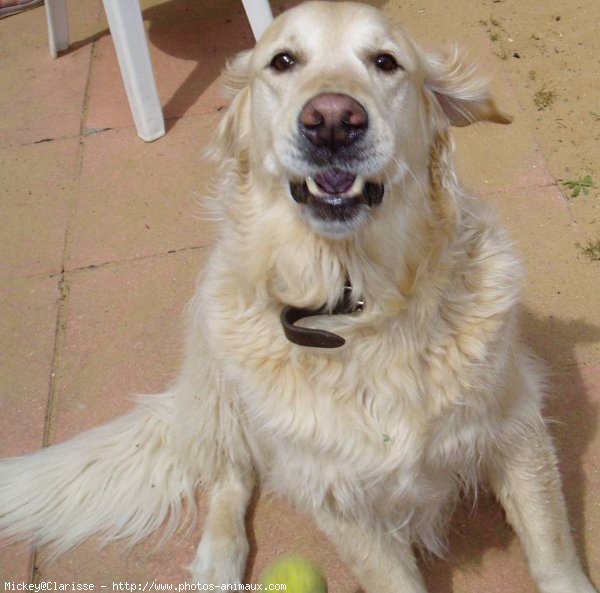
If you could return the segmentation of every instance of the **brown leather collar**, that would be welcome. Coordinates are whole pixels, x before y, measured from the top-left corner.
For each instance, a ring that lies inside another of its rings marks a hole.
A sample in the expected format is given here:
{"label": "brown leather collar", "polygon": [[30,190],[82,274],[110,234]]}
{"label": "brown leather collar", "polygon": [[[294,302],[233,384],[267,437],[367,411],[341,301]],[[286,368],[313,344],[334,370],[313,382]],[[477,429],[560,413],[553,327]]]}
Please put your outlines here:
{"label": "brown leather collar", "polygon": [[345,339],[338,335],[325,330],[294,326],[296,321],[306,317],[331,314],[331,315],[350,314],[358,311],[362,311],[364,305],[363,301],[359,301],[354,304],[350,298],[351,286],[347,285],[344,288],[344,294],[334,309],[329,314],[324,306],[316,310],[312,310],[294,307],[290,305],[285,307],[282,311],[280,317],[281,322],[285,335],[289,341],[301,346],[323,348],[336,348],[345,344]]}

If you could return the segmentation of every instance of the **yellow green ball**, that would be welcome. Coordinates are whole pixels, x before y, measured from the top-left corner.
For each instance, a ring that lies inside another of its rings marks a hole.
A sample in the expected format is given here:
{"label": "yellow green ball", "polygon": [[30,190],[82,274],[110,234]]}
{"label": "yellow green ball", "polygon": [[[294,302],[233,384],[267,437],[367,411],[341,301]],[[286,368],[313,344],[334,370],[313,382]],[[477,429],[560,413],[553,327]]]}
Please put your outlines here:
{"label": "yellow green ball", "polygon": [[269,566],[262,575],[260,581],[265,591],[281,590],[275,587],[269,589],[269,585],[286,585],[285,593],[327,593],[327,584],[322,572],[315,565],[304,559],[297,556],[288,556],[280,559]]}

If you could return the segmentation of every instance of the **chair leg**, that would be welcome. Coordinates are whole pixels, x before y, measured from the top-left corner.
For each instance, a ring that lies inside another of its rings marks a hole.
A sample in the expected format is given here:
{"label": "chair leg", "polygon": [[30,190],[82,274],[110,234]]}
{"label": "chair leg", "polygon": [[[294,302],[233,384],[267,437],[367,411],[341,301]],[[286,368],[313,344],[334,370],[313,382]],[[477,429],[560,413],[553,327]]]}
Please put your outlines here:
{"label": "chair leg", "polygon": [[46,0],[45,5],[48,28],[50,54],[52,58],[57,58],[58,52],[68,49],[69,45],[69,35],[68,18],[66,4],[66,0]]}
{"label": "chair leg", "polygon": [[141,12],[139,0],[103,0],[104,6],[117,55],[123,80],[137,132],[142,139],[148,142],[155,140],[165,134],[165,126],[162,110],[154,77]]}
{"label": "chair leg", "polygon": [[268,0],[242,0],[253,33],[256,40],[260,39],[259,38],[272,21],[273,17],[270,5]]}

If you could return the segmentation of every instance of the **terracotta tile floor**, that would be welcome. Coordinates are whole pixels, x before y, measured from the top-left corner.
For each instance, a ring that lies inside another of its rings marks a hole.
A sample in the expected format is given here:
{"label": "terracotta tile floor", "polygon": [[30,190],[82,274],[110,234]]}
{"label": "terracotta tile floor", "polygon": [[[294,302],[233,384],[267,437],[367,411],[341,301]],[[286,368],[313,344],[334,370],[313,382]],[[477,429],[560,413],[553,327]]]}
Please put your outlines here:
{"label": "terracotta tile floor", "polygon": [[[201,219],[200,199],[207,191],[211,168],[201,160],[201,150],[219,118],[218,74],[227,56],[252,45],[250,31],[238,0],[143,1],[153,60],[169,130],[166,137],[147,145],[135,135],[100,0],[69,2],[72,49],[56,60],[49,59],[43,7],[0,21],[0,279],[0,456],[28,453],[110,419],[130,407],[129,394],[160,391],[175,374],[181,357],[180,316],[215,230]],[[519,117],[511,127],[479,126],[458,131],[459,167],[468,185],[496,205],[525,257],[528,276],[523,317],[526,339],[551,363],[556,391],[547,405],[559,451],[575,537],[592,577],[600,583],[600,302],[598,268],[584,260],[574,246],[581,236],[546,165],[527,118]],[[114,581],[184,583],[196,536],[176,538],[158,552],[149,541],[128,552],[121,543],[101,548],[91,541],[56,562],[46,562],[43,549],[35,554],[25,545],[0,548],[0,583],[38,580],[89,583],[110,587]],[[535,593],[518,544],[497,505],[484,496],[475,512],[460,508],[454,521],[450,561],[424,562],[424,571],[432,592]],[[292,551],[316,560],[326,568],[331,593],[357,593],[357,584],[309,519],[295,513],[282,502],[263,496],[257,501],[250,521],[253,547],[250,577],[252,581],[273,557]],[[493,57],[484,35],[470,32],[468,43],[496,75],[495,87],[502,109],[523,116],[506,77]],[[399,3],[391,0],[385,8],[393,17],[399,12]],[[424,27],[419,38],[435,39],[436,30]],[[460,31],[460,23],[451,21],[444,31]],[[416,20],[405,24],[410,31],[423,24]]]}

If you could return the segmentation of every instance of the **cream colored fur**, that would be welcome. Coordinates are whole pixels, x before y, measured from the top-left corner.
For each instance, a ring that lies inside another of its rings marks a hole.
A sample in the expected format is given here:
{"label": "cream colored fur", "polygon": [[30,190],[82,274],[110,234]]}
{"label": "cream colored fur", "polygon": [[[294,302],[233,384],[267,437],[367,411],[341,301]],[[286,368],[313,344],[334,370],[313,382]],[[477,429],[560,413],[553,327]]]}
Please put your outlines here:
{"label": "cream colored fur", "polygon": [[[218,130],[212,152],[221,164],[216,203],[223,220],[220,235],[187,313],[187,355],[179,378],[165,395],[145,399],[132,413],[64,444],[0,464],[0,530],[9,538],[32,537],[36,543],[52,543],[60,553],[92,534],[107,539],[144,536],[166,520],[176,527],[186,509],[193,509],[194,491],[202,484],[211,503],[197,555],[190,568],[194,580],[220,584],[242,580],[248,549],[243,519],[256,479],[314,516],[369,593],[426,592],[412,553],[415,545],[440,554],[444,549],[444,527],[457,496],[486,479],[495,491],[522,542],[540,593],[595,593],[582,571],[571,540],[553,449],[540,413],[543,390],[542,372],[533,355],[519,343],[517,320],[521,267],[503,230],[489,209],[462,191],[454,172],[449,127],[483,120],[508,123],[492,102],[482,81],[458,53],[447,58],[425,53],[375,8],[351,3],[310,2],[281,15],[267,31],[254,50],[237,57],[225,71],[225,84],[234,99]],[[291,199],[288,183],[311,174],[311,164],[298,148],[297,116],[308,99],[322,92],[348,93],[365,107],[370,121],[359,173],[386,185],[382,205],[370,209],[366,219],[331,236],[327,227]],[[365,298],[365,310],[358,314],[314,317],[304,323],[323,327],[346,338],[346,346],[331,350],[298,346],[286,340],[278,317],[283,306],[334,307],[349,277],[355,298]],[[268,66],[275,53],[292,52],[298,63],[291,71],[277,72]],[[372,59],[381,52],[395,55],[403,68],[392,73],[376,70]]]}

